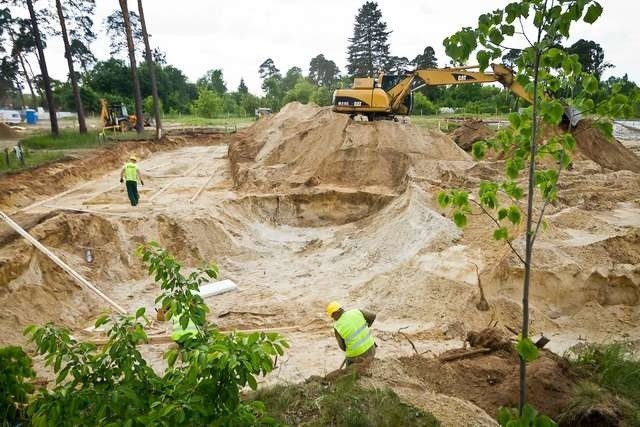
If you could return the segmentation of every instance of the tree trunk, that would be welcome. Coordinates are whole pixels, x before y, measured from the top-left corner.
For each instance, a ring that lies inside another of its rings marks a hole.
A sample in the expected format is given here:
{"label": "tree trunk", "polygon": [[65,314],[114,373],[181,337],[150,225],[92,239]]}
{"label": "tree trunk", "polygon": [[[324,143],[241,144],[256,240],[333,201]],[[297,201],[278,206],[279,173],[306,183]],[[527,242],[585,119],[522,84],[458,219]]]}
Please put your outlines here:
{"label": "tree trunk", "polygon": [[47,103],[49,110],[51,125],[51,132],[53,136],[59,136],[59,129],[54,104],[50,78],[48,72],[41,38],[37,23],[37,19],[33,4],[33,0],[26,0],[29,11],[33,34],[34,36],[38,52],[38,57],[43,81]]}
{"label": "tree trunk", "polygon": [[70,46],[67,32],[65,19],[61,2],[60,0],[56,0],[56,7],[60,23],[63,40],[65,48],[65,56],[67,60],[69,71],[76,108],[78,118],[79,130],[81,134],[87,133],[87,128],[85,119],[84,110],[81,98],[76,75],[74,69]]}
{"label": "tree trunk", "polygon": [[123,16],[130,62],[133,86],[134,88],[135,112],[136,116],[136,129],[137,133],[142,133],[143,129],[142,100],[141,95],[140,85],[138,77],[138,73],[135,56],[135,48],[133,40],[130,19],[127,2],[127,0],[119,0],[119,2]]}
{"label": "tree trunk", "polygon": [[[26,64],[29,70],[31,77],[31,81],[36,90],[38,95],[40,99],[39,101],[40,105],[39,106],[37,102],[34,97],[34,108],[36,109],[39,107],[44,107],[43,101],[45,98],[40,87],[35,84],[35,73],[34,73],[31,65],[27,57],[25,56],[23,57],[24,61]],[[37,59],[37,54],[35,54],[35,55]],[[28,74],[27,77],[28,79]]]}
{"label": "tree trunk", "polygon": [[143,9],[142,0],[138,0],[138,8],[139,14],[145,46],[146,55],[146,59],[150,75],[154,112],[156,131],[156,140],[159,140],[162,136],[162,127],[161,120],[160,103],[158,93],[155,66],[150,46]]}
{"label": "tree trunk", "polygon": [[22,67],[24,75],[31,93],[32,101],[32,108],[37,110],[37,99],[29,73],[27,71],[24,60],[22,56],[22,54],[18,54],[18,57]]}

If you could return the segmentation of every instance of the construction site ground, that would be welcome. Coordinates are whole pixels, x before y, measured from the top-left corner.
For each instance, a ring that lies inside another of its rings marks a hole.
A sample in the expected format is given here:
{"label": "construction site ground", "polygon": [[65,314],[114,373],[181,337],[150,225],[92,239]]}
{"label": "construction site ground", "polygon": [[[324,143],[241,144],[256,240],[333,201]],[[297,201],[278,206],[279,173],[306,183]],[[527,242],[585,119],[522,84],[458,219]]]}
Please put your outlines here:
{"label": "construction site ground", "polygon": [[[373,329],[379,348],[365,381],[392,387],[405,401],[433,413],[444,425],[495,425],[495,408],[517,402],[516,356],[496,352],[446,364],[433,360],[436,355],[461,347],[468,332],[495,325],[509,336],[520,329],[522,266],[504,243],[491,240],[494,224],[484,215],[473,215],[468,227],[459,230],[437,204],[437,192],[450,188],[476,190],[482,180],[500,178],[504,161],[475,161],[445,134],[397,122],[357,122],[318,107],[290,104],[279,113],[231,136],[193,132],[168,137],[160,142],[131,142],[0,178],[0,207],[56,254],[129,312],[142,305],[152,314],[158,289],[134,253],[139,244],[153,240],[173,253],[187,272],[208,260],[218,264],[222,279],[232,279],[240,289],[207,299],[211,312],[208,319],[223,328],[279,330],[292,345],[263,383],[298,382],[336,370],[344,360],[323,307],[332,300],[378,313]],[[622,168],[598,163],[596,153],[577,152],[572,169],[562,173],[558,200],[547,207],[548,228],[537,238],[532,280],[532,332],[535,338],[543,334],[551,340],[546,348],[558,354],[579,343],[628,340],[640,348],[640,163],[636,171],[625,150]],[[93,339],[94,335],[86,330],[107,306],[5,225],[0,231],[0,343],[26,345],[22,330],[30,323],[56,322],[70,327],[76,336]],[[534,403],[565,394],[573,382],[550,352],[531,369],[540,380],[529,392]],[[119,178],[122,163],[136,153],[144,179],[139,206],[131,207]],[[162,354],[169,344],[144,345],[144,352],[158,370],[164,366]],[[478,279],[482,284],[490,310],[480,312]],[[522,227],[514,231],[513,247],[523,252]],[[150,333],[166,333],[169,325],[153,324]],[[92,262],[85,261],[86,249],[92,251]]]}

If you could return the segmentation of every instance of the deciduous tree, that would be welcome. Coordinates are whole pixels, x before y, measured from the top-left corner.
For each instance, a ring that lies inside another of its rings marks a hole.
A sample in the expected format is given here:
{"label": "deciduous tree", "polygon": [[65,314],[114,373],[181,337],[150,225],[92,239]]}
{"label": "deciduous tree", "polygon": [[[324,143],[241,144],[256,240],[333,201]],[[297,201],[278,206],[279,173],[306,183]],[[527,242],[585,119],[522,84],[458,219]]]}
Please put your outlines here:
{"label": "deciduous tree", "polygon": [[334,61],[326,59],[323,54],[320,54],[311,59],[309,66],[309,77],[312,82],[319,86],[332,87],[339,80],[340,70]]}

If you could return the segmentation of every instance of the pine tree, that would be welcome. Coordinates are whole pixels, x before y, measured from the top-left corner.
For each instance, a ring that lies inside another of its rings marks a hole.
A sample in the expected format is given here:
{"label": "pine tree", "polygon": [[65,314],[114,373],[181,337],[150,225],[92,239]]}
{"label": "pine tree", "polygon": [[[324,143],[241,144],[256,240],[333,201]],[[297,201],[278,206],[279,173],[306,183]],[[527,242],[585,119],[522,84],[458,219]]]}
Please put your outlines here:
{"label": "pine tree", "polygon": [[162,136],[162,127],[160,111],[160,101],[158,93],[155,64],[152,51],[150,46],[149,37],[144,16],[142,0],[138,0],[138,9],[141,27],[145,48],[145,56],[150,75],[151,85],[156,132],[156,140],[160,140]]}
{"label": "pine tree", "polygon": [[390,62],[388,35],[392,32],[387,30],[387,24],[381,20],[382,14],[376,2],[366,2],[359,10],[355,21],[353,37],[349,39],[349,44],[347,52],[348,56],[348,61],[347,70],[349,74],[357,76],[372,76],[379,70],[385,69]]}
{"label": "pine tree", "polygon": [[241,78],[237,91],[238,93],[243,94],[248,94],[248,88],[243,78]]}
{"label": "pine tree", "polygon": [[434,49],[430,46],[426,46],[423,53],[416,56],[411,63],[414,66],[419,69],[425,69],[436,68],[438,67],[437,60]]}
{"label": "pine tree", "polygon": [[340,71],[334,61],[326,59],[322,53],[310,60],[309,73],[309,77],[317,86],[326,86],[328,87],[334,84],[339,78]]}
{"label": "pine tree", "polygon": [[34,37],[37,50],[43,85],[45,90],[45,95],[49,111],[51,130],[53,136],[59,136],[59,129],[56,112],[54,106],[53,93],[51,87],[51,80],[48,71],[46,60],[44,54],[44,48],[41,34],[38,25],[38,16],[34,8],[33,0],[26,0],[27,5],[31,22],[31,29]]}
{"label": "pine tree", "polygon": [[143,126],[142,103],[141,93],[135,54],[135,47],[132,32],[132,27],[130,21],[130,15],[128,9],[127,0],[119,0],[119,2],[123,18],[123,22],[126,36],[131,71],[131,75],[134,89],[134,95],[136,119],[136,133],[143,133]]}

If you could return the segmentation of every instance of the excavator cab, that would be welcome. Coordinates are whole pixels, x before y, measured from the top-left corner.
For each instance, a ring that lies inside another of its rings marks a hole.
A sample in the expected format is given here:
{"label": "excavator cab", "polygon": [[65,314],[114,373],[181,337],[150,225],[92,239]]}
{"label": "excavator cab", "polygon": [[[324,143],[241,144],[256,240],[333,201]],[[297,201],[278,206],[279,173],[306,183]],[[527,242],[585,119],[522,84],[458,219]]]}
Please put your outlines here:
{"label": "excavator cab", "polygon": [[103,123],[103,128],[109,128],[122,131],[127,131],[135,127],[137,120],[135,115],[129,115],[126,105],[122,103],[108,103],[104,98],[101,102],[101,116]]}

